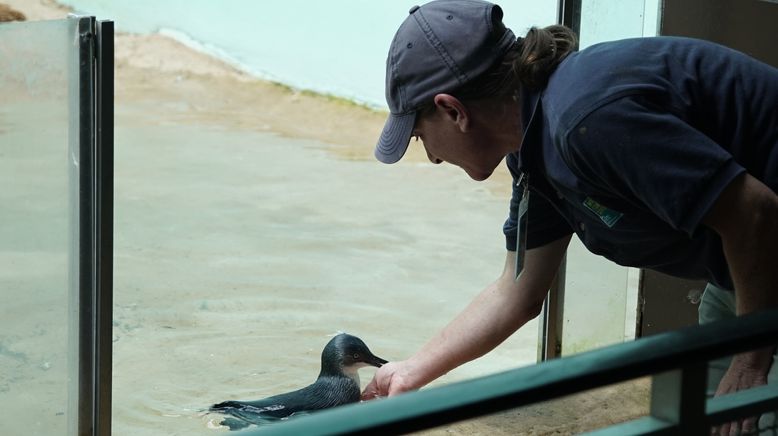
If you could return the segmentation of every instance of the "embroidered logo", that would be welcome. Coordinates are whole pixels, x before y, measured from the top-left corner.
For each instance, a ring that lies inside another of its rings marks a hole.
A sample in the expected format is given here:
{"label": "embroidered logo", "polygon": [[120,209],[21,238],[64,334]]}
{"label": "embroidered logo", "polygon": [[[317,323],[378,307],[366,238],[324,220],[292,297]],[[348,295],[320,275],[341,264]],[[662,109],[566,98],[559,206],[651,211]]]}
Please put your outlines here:
{"label": "embroidered logo", "polygon": [[611,229],[619,220],[623,215],[623,213],[610,209],[597,202],[589,197],[588,197],[583,201],[583,205],[588,209],[594,213]]}

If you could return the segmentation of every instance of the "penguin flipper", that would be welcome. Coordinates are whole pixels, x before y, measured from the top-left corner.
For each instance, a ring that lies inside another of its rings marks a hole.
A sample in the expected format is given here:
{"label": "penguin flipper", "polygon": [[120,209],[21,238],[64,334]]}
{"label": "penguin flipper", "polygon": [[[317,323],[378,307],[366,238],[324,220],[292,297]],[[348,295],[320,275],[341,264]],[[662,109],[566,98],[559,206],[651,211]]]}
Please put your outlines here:
{"label": "penguin flipper", "polygon": [[288,410],[286,406],[276,402],[264,400],[256,401],[225,401],[211,406],[210,411],[234,415],[239,413],[244,414],[261,416],[264,418],[281,418],[289,416],[295,410]]}
{"label": "penguin flipper", "polygon": [[242,408],[244,403],[239,401],[234,401],[226,401],[215,404],[210,407],[209,411],[222,411],[226,409],[237,409]]}
{"label": "penguin flipper", "polygon": [[255,401],[236,401],[232,400],[215,404],[211,406],[210,411],[227,415],[220,424],[228,427],[232,430],[240,430],[253,425],[267,425],[277,422],[293,413],[285,409],[285,407],[276,403],[261,400]]}
{"label": "penguin flipper", "polygon": [[229,427],[230,431],[242,430],[250,426],[251,424],[245,421],[241,420],[232,417],[228,417],[223,419],[220,423],[220,425]]}
{"label": "penguin flipper", "polygon": [[240,408],[231,408],[214,409],[210,410],[216,412],[226,415],[220,423],[220,425],[226,426],[233,430],[240,430],[253,425],[259,426],[271,424],[280,421],[285,418],[265,414],[250,407]]}

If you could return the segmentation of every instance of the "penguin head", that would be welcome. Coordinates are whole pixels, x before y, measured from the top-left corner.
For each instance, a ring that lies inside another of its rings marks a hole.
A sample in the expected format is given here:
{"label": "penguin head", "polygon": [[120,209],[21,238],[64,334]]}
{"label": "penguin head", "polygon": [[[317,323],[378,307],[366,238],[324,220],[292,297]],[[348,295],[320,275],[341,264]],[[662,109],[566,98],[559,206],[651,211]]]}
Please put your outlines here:
{"label": "penguin head", "polygon": [[322,352],[322,374],[334,375],[341,374],[355,374],[357,369],[368,366],[380,367],[388,361],[374,355],[362,340],[354,336],[345,333],[341,333],[331,339]]}

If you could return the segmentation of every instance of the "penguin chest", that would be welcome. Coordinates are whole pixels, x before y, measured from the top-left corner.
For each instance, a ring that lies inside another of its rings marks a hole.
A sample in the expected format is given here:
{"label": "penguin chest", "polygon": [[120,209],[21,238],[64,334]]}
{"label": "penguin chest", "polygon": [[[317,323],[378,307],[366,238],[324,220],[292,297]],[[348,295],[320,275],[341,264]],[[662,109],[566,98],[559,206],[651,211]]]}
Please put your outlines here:
{"label": "penguin chest", "polygon": [[324,380],[319,380],[316,384],[318,385],[316,390],[317,404],[318,408],[328,408],[360,401],[361,393],[359,384],[349,377],[329,377]]}

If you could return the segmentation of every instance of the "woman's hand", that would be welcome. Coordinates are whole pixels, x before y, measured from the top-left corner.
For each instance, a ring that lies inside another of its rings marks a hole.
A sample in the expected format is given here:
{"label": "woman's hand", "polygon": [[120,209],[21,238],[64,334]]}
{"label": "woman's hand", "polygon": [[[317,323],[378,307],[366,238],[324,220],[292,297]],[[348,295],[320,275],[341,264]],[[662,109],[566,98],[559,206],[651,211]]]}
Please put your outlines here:
{"label": "woman's hand", "polygon": [[[728,370],[722,379],[716,392],[716,396],[723,395],[767,384],[767,376],[772,360],[772,348],[767,348],[734,356]],[[758,417],[751,417],[739,422],[726,423],[712,430],[712,435],[727,436],[731,434],[749,434],[756,431]]]}
{"label": "woman's hand", "polygon": [[362,394],[362,400],[369,400],[381,397],[387,397],[396,395],[405,392],[417,389],[421,387],[414,384],[412,375],[413,371],[412,365],[407,361],[399,361],[397,362],[389,362],[378,369],[373,379],[365,388]]}

